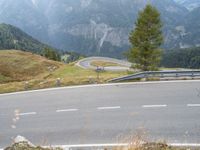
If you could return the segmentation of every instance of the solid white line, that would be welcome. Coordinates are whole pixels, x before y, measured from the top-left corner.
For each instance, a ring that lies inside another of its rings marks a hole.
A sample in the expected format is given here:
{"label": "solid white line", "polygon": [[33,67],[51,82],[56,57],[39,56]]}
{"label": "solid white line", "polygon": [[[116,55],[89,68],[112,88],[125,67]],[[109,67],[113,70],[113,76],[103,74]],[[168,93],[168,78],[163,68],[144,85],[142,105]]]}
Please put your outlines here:
{"label": "solid white line", "polygon": [[118,106],[114,106],[112,107],[99,107],[96,109],[101,110],[107,110],[116,109],[120,109],[122,107]]}
{"label": "solid white line", "polygon": [[157,81],[141,82],[136,82],[120,83],[115,83],[103,84],[99,84],[85,85],[75,86],[71,86],[56,88],[51,88],[36,90],[26,91],[18,92],[10,93],[0,94],[0,96],[7,96],[19,94],[24,94],[38,92],[44,92],[57,90],[74,89],[81,88],[98,87],[110,86],[125,85],[135,85],[152,84],[156,84],[173,83],[181,83],[200,82],[200,80],[178,80],[176,81]]}
{"label": "solid white line", "polygon": [[200,143],[171,143],[167,145],[173,146],[180,147],[200,147]]}
{"label": "solid white line", "polygon": [[57,113],[62,112],[74,112],[79,110],[77,109],[63,109],[61,110],[56,110]]}
{"label": "solid white line", "polygon": [[[109,143],[105,144],[88,144],[72,145],[54,145],[50,147],[54,148],[59,147],[67,150],[71,148],[87,148],[91,147],[93,148],[97,147],[95,148],[102,147],[117,147],[124,146],[128,146],[131,144],[127,143]],[[167,143],[167,145],[171,146],[182,147],[200,147],[200,143]],[[45,146],[43,147],[47,148],[50,146]]]}
{"label": "solid white line", "polygon": [[[50,148],[48,147],[55,148],[63,148],[65,150],[65,149],[67,150],[71,148],[81,148],[94,147],[92,148],[97,147],[108,147],[127,146],[130,144],[128,143],[107,143],[105,144],[83,144],[77,145],[79,144],[75,145],[59,145],[45,146],[42,147],[46,148]],[[183,147],[200,147],[200,143],[166,143],[170,146]],[[0,148],[0,150],[5,150],[2,148]]]}
{"label": "solid white line", "polygon": [[200,107],[200,104],[187,104],[188,107]]}
{"label": "solid white line", "polygon": [[38,113],[34,112],[29,112],[25,113],[20,113],[19,116],[23,116],[32,115],[36,115]]}
{"label": "solid white line", "polygon": [[146,108],[156,108],[167,107],[167,105],[144,105],[141,107]]}
{"label": "solid white line", "polygon": [[[54,148],[59,147],[64,149],[75,148],[82,148],[97,147],[114,147],[123,146],[127,146],[130,144],[126,143],[108,143],[104,144],[87,144],[73,145],[56,145],[50,146]],[[44,146],[45,148],[49,146]]]}

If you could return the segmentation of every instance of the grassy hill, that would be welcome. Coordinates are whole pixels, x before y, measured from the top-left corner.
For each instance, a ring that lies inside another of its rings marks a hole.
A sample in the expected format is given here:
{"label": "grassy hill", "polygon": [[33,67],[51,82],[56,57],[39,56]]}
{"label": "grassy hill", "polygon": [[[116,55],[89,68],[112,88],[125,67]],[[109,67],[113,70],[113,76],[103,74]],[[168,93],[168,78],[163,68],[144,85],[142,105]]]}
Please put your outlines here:
{"label": "grassy hill", "polygon": [[55,70],[64,65],[61,63],[45,59],[44,57],[28,52],[24,52],[15,50],[3,50],[1,51],[0,52],[0,83],[3,83],[17,81],[22,81],[29,80],[35,78],[37,78],[43,76],[49,72],[53,70]]}
{"label": "grassy hill", "polygon": [[109,79],[117,77],[128,74],[128,72],[104,72],[100,73],[100,78],[101,79],[97,80],[97,73],[92,70],[86,70],[78,67],[74,64],[76,63],[66,64],[49,60],[39,55],[34,54],[29,52],[25,52],[16,50],[1,50],[0,53],[0,93],[20,91],[24,90],[25,82],[29,81],[28,89],[36,89],[54,87],[56,86],[56,81],[59,77],[61,81],[61,86],[75,85],[86,84],[92,84],[97,82],[101,83],[105,83]]}

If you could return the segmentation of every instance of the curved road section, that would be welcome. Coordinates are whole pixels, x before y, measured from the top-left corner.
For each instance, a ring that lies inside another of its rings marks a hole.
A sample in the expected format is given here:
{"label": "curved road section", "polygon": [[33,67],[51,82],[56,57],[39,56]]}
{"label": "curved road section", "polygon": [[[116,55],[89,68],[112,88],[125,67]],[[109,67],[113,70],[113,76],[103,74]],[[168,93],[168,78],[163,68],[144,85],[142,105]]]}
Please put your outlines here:
{"label": "curved road section", "polygon": [[126,61],[112,58],[104,57],[89,57],[84,59],[83,59],[78,62],[77,65],[78,66],[85,69],[92,69],[94,70],[98,68],[96,67],[91,65],[92,62],[97,61],[111,62],[114,63],[119,64],[119,66],[113,66],[107,67],[103,67],[104,70],[109,71],[125,71],[130,69],[131,65],[132,64]]}
{"label": "curved road section", "polygon": [[100,85],[93,85],[43,90],[0,95],[0,147],[4,147],[10,143],[12,138],[21,135],[29,139],[36,144],[61,145],[86,144],[113,143],[123,142],[129,136],[141,131],[146,133],[145,138],[152,140],[165,140],[170,143],[200,143],[200,81],[173,81],[168,82],[131,83]]}

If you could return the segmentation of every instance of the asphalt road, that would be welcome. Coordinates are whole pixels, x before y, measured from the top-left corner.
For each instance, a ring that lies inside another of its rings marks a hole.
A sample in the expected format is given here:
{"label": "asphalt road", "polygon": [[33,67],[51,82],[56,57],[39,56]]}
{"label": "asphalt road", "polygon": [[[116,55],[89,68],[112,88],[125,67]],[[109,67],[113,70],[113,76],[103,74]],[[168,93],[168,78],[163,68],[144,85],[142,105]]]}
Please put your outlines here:
{"label": "asphalt road", "polygon": [[175,81],[169,82],[141,83],[137,84],[133,83],[124,84],[102,85],[54,89],[12,94],[6,94],[0,95],[0,147],[4,147],[12,142],[10,140],[18,135],[24,136],[36,144],[47,145],[89,144],[100,143],[111,143],[124,142],[126,138],[135,133],[146,132],[145,138],[152,140],[165,140],[171,143],[200,143],[200,81]]}
{"label": "asphalt road", "polygon": [[85,58],[81,60],[77,63],[78,66],[85,69],[94,69],[92,70],[96,69],[96,67],[91,65],[92,62],[95,61],[101,61],[112,62],[118,64],[119,64],[119,66],[115,66],[103,67],[104,70],[109,71],[123,71],[130,70],[131,64],[130,62],[129,64],[129,62],[117,59],[105,57],[87,57],[89,58]]}

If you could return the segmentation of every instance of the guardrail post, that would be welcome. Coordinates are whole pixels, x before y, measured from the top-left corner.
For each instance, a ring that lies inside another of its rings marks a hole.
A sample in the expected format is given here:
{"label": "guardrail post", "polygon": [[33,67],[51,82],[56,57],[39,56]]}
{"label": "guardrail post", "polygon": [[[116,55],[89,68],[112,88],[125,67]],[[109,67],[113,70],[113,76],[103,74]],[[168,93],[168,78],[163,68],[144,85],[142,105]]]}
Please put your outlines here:
{"label": "guardrail post", "polygon": [[176,77],[179,77],[178,73],[176,73]]}
{"label": "guardrail post", "polygon": [[164,74],[162,72],[161,74],[161,78],[164,78]]}
{"label": "guardrail post", "polygon": [[192,79],[194,79],[194,73],[193,71],[191,75]]}
{"label": "guardrail post", "polygon": [[145,81],[149,80],[148,79],[148,73],[146,72],[145,71],[144,76]]}

